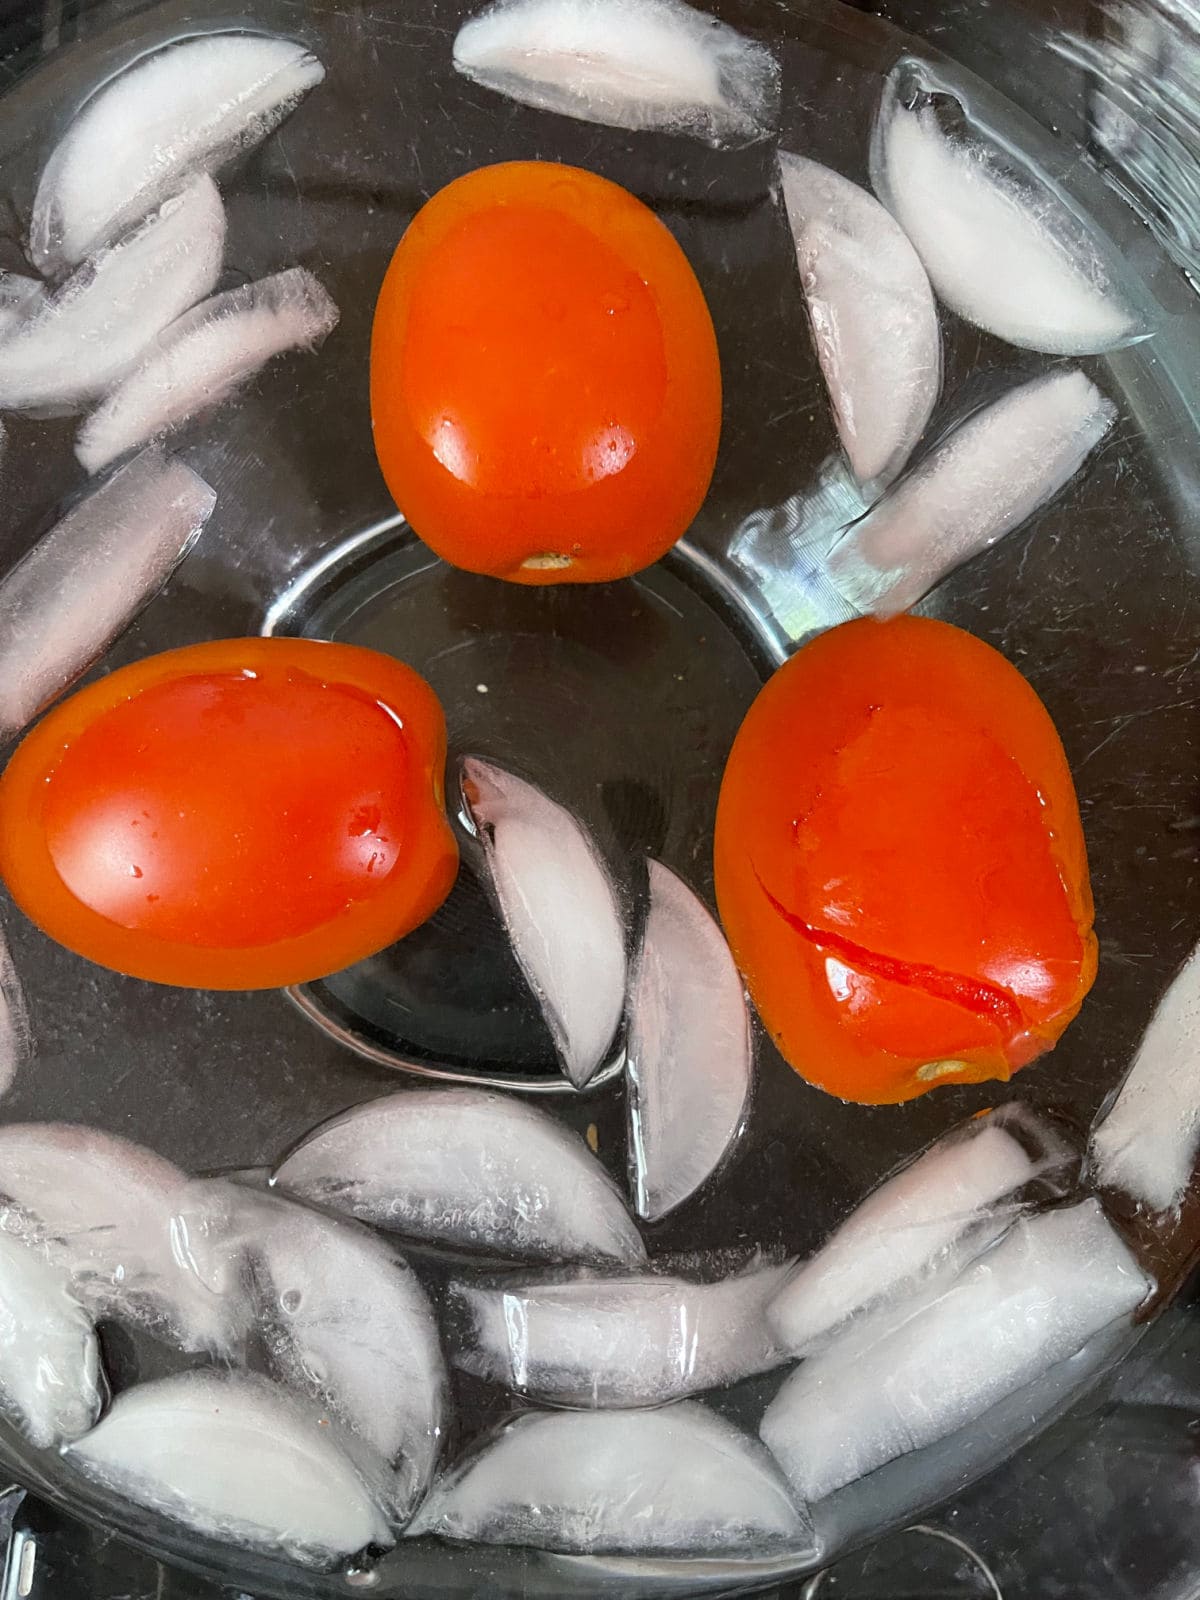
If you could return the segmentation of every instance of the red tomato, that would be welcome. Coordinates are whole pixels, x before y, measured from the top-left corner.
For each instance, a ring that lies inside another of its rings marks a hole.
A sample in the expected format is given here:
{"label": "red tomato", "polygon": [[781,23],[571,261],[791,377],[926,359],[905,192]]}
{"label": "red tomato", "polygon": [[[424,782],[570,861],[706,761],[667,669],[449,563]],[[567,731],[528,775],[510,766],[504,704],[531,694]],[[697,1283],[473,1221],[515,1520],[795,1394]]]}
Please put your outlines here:
{"label": "red tomato", "polygon": [[902,1101],[944,1082],[1005,1078],[1053,1044],[1077,1012],[1095,976],[1097,955],[1084,841],[1070,773],[1054,725],[1031,687],[1000,654],[968,634],[941,622],[905,616],[885,623],[860,620],[835,629],[801,649],[765,686],[740,729],[722,783],[715,839],[716,885],[722,921],[761,1015],[785,1057],[806,1079],[844,1098],[870,1103]]}
{"label": "red tomato", "polygon": [[314,979],[374,953],[424,921],[450,891],[458,854],[441,806],[446,731],[440,706],[427,684],[404,664],[370,650],[316,641],[250,638],[197,645],[161,654],[116,671],[58,706],[23,740],[0,781],[0,871],[19,906],[54,939],[103,966],[157,982],[222,989],[274,987]]}
{"label": "red tomato", "polygon": [[371,399],[377,456],[394,498],[417,533],[448,561],[460,567],[529,584],[616,579],[651,564],[681,536],[703,501],[713,470],[720,428],[721,388],[715,336],[703,295],[684,254],[653,213],[623,189],[584,170],[529,161],[479,169],[445,187],[416,215],[395,253],[376,306],[371,359]]}

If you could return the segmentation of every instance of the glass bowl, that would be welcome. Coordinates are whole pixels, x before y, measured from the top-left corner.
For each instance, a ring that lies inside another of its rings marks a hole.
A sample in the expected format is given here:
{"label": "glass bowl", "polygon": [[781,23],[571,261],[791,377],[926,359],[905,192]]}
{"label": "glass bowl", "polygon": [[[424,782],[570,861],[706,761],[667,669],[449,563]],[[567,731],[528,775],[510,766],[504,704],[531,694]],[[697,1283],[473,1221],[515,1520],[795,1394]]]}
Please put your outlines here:
{"label": "glass bowl", "polygon": [[[429,678],[448,710],[452,759],[468,751],[516,763],[587,821],[640,900],[645,855],[660,857],[712,904],[711,835],[719,775],[738,724],[762,682],[806,637],[840,619],[807,578],[823,473],[838,444],[807,328],[771,141],[726,151],[668,134],[622,132],[524,108],[454,75],[449,50],[467,0],[392,3],[63,0],[37,29],[25,15],[0,32],[0,147],[6,208],[0,266],[21,268],[24,223],[43,160],[82,98],[134,55],[185,34],[232,26],[276,31],[309,44],[329,76],[270,140],[221,175],[230,228],[223,288],[298,263],[314,270],[341,308],[341,323],[318,355],[288,356],[178,438],[177,451],[217,490],[217,509],[196,550],[103,660],[101,672],[168,646],[259,631],[363,642],[403,658]],[[1095,990],[1058,1049],[1011,1083],[946,1088],[900,1108],[847,1105],[807,1085],[776,1056],[761,1029],[752,1119],[728,1171],[647,1235],[653,1257],[709,1263],[762,1250],[806,1254],[892,1169],[975,1111],[1019,1096],[1082,1135],[1123,1074],[1159,994],[1195,939],[1200,571],[1196,468],[1200,319],[1169,214],[1138,214],[1103,168],[1093,119],[1098,83],[1129,120],[1128,85],[1104,73],[1100,15],[1063,15],[1053,35],[1018,5],[903,6],[904,22],[832,0],[733,0],[711,9],[777,52],[785,83],[779,143],[865,182],[868,136],[883,77],[902,54],[928,61],[962,102],[1064,185],[1125,262],[1129,294],[1155,317],[1155,338],[1083,365],[1120,408],[1120,421],[1084,473],[1030,524],[952,575],[919,607],[989,640],[1024,672],[1055,717],[1075,775],[1092,866],[1102,956]],[[442,184],[485,162],[534,157],[576,162],[617,180],[650,202],[687,250],[714,312],[726,391],[723,443],[711,494],[686,539],[654,569],[599,588],[514,588],[445,567],[405,528],[373,457],[366,377],[371,314],[385,266],[413,211]],[[486,900],[468,874],[427,928],[379,957],[293,993],[216,994],[155,987],[88,965],[4,907],[38,1049],[4,1105],[7,1120],[74,1120],[135,1138],[191,1171],[263,1169],[324,1117],[432,1074],[537,1095],[622,1177],[624,1105],[619,1056],[584,1095],[564,1090],[547,1035]],[[5,1430],[0,1455],[20,1482],[172,1561],[259,1596],[330,1597],[362,1585],[389,1596],[728,1593],[798,1575],[802,1562],[603,1560],[405,1540],[373,1568],[319,1574],[193,1537],[103,1494]],[[5,471],[0,560],[16,561],[81,485],[69,420],[13,418]],[[1048,365],[945,314],[946,379],[933,430]],[[1148,1238],[1165,1300],[1181,1285],[1200,1241],[1200,1211],[1189,1209],[1168,1239]],[[105,1355],[117,1386],[179,1365],[148,1341],[106,1329]],[[905,1486],[867,1500],[837,1537],[850,1546],[923,1509]],[[505,1414],[498,1392],[458,1377],[452,1448]],[[752,1422],[779,1375],[717,1397],[728,1414]],[[994,1464],[983,1440],[958,1481]]]}

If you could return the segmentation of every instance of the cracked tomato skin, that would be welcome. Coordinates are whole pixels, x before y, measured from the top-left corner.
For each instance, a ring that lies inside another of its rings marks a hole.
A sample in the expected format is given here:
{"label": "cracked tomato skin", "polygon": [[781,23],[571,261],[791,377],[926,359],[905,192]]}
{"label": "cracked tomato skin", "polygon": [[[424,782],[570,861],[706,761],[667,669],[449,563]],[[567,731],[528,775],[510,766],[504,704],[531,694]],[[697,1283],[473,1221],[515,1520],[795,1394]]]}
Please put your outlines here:
{"label": "cracked tomato skin", "polygon": [[739,731],[722,781],[715,836],[716,889],[723,926],[762,1019],[786,1059],[807,1080],[844,1099],[875,1104],[908,1100],[942,1083],[1006,1078],[1054,1044],[1077,1012],[1095,977],[1097,954],[1084,840],[1071,776],[1054,724],[1030,685],[996,650],[942,621],[905,617],[845,623],[805,646],[764,686]]}
{"label": "cracked tomato skin", "polygon": [[320,977],[375,953],[427,919],[446,896],[457,872],[457,849],[443,810],[445,727],[440,704],[424,680],[397,660],[369,649],[308,640],[253,638],[208,642],[156,655],[114,672],[60,703],[24,738],[0,781],[0,872],[21,909],[52,938],[102,966],[160,983],[219,989],[275,988]]}
{"label": "cracked tomato skin", "polygon": [[715,461],[720,427],[721,383],[715,335],[702,291],[682,250],[653,212],[622,188],[587,171],[550,162],[517,162],[477,169],[440,190],[415,216],[394,254],[376,306],[371,349],[371,406],[377,457],[392,494],[411,526],[441,557],[460,567],[527,585],[620,579],[656,561],[685,532],[705,497]]}

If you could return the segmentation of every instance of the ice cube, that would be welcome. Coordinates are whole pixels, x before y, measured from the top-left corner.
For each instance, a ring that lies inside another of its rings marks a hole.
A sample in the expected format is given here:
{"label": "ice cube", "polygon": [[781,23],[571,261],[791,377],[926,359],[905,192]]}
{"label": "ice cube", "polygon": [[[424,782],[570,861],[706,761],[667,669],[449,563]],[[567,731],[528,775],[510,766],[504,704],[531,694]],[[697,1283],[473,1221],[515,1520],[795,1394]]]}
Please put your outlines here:
{"label": "ice cube", "polygon": [[34,1446],[45,1448],[78,1438],[94,1424],[100,1408],[98,1348],[92,1322],[71,1293],[66,1273],[29,1244],[0,1232],[0,1408]]}
{"label": "ice cube", "polygon": [[247,1309],[236,1296],[218,1293],[199,1279],[188,1260],[185,1241],[173,1224],[188,1180],[182,1172],[150,1151],[113,1135],[66,1123],[26,1123],[0,1127],[0,1231],[47,1251],[49,1259],[68,1273],[74,1294],[95,1314],[143,1323],[187,1349],[230,1353],[242,1335]]}
{"label": "ice cube", "polygon": [[[1110,350],[1140,337],[1146,330],[1115,281],[1116,264],[1102,254],[1094,235],[1072,211],[1064,195],[1005,148],[1004,155],[979,128],[953,138],[944,131],[929,96],[924,71],[903,60],[886,83],[872,138],[871,177],[876,192],[912,241],[941,300],[958,315],[1015,345],[1057,354],[1080,355]],[[905,87],[916,74],[920,85],[914,92]]]}
{"label": "ice cube", "polygon": [[[0,1097],[8,1091],[23,1066],[33,1054],[33,1038],[23,989],[2,928],[0,928]],[[0,627],[3,627],[3,586],[0,584]],[[0,651],[0,664],[4,657]]]}
{"label": "ice cube", "polygon": [[316,1130],[285,1159],[272,1180],[279,1188],[379,1227],[452,1246],[524,1259],[609,1260],[632,1266],[645,1258],[644,1246],[612,1180],[576,1135],[522,1101],[475,1089],[407,1090],[355,1107]]}
{"label": "ice cube", "polygon": [[216,502],[213,490],[188,467],[152,448],[141,454],[79,502],[0,582],[0,733],[14,735],[93,664],[134,617],[155,596],[200,535]]}
{"label": "ice cube", "polygon": [[533,1398],[567,1406],[604,1408],[652,1406],[732,1383],[780,1364],[786,1359],[767,1330],[766,1308],[783,1281],[787,1266],[759,1266],[713,1283],[697,1283],[669,1276],[595,1277],[562,1282],[522,1282],[496,1288],[461,1284],[454,1287],[454,1300],[470,1326],[469,1341],[454,1353],[457,1366]]}
{"label": "ice cube", "polygon": [[967,417],[838,540],[826,561],[830,581],[857,610],[885,617],[906,610],[953,570],[1022,524],[1069,482],[1113,425],[1118,410],[1079,369],[1066,369],[1038,377]]}
{"label": "ice cube", "polygon": [[128,373],[161,331],[213,289],[221,270],[225,232],[224,212],[218,191],[210,179],[202,175],[163,204],[134,231],[82,264],[61,287],[41,300],[0,337],[0,409],[70,409],[102,393]]}
{"label": "ice cube", "polygon": [[446,1375],[436,1324],[427,1298],[416,1277],[395,1251],[363,1229],[288,1200],[224,1185],[234,1210],[232,1229],[238,1247],[252,1264],[256,1304],[274,1375],[290,1389],[329,1408],[356,1438],[363,1440],[396,1473],[385,1497],[401,1522],[407,1522],[432,1480],[445,1425]]}
{"label": "ice cube", "polygon": [[316,1565],[391,1541],[386,1522],[319,1410],[306,1408],[260,1378],[199,1371],[139,1385],[119,1395],[100,1425],[66,1450],[66,1459],[109,1489],[210,1537],[258,1547]]}
{"label": "ice cube", "polygon": [[892,1324],[881,1318],[873,1341],[851,1335],[802,1363],[768,1408],[759,1431],[797,1493],[815,1502],[890,1461],[962,1430],[1007,1396],[1084,1349],[1094,1336],[1131,1313],[1154,1287],[1092,1198],[1073,1206],[1018,1220],[1009,1233],[947,1288],[939,1284],[915,1306],[903,1307]]}
{"label": "ice cube", "polygon": [[614,888],[591,837],[568,811],[528,782],[477,758],[466,758],[462,770],[463,796],[483,846],[491,883],[518,962],[543,1011],[567,1075],[578,1089],[584,1086],[603,1063],[620,1022],[626,986],[625,934]]}
{"label": "ice cube", "polygon": [[782,188],[807,304],[814,344],[830,396],[840,439],[859,484],[882,488],[902,469],[925,428],[940,391],[942,360],[938,316],[928,278],[912,244],[884,206],[862,188],[817,162],[780,152]]}
{"label": "ice cube", "polygon": [[1096,1183],[1121,1189],[1156,1212],[1169,1212],[1180,1205],[1191,1182],[1200,1145],[1200,948],[1194,950],[1160,1001],[1117,1096],[1093,1130],[1090,1147],[1091,1175]]}
{"label": "ice cube", "polygon": [[591,122],[636,129],[656,128],[697,135],[719,145],[745,145],[766,136],[777,123],[781,80],[777,63],[765,47],[738,34],[733,28],[677,0],[501,0],[461,26],[454,44],[454,66],[465,76],[523,103]]}
{"label": "ice cube", "polygon": [[1068,1170],[1074,1159],[1065,1144],[1016,1103],[973,1120],[939,1141],[870,1194],[837,1229],[813,1257],[798,1266],[769,1309],[770,1326],[782,1348],[798,1356],[825,1345],[843,1322],[870,1305],[891,1297],[935,1267],[955,1244],[965,1244],[964,1265],[983,1242],[976,1229],[1007,1204],[1010,1212],[1015,1197],[1037,1178]]}
{"label": "ice cube", "polygon": [[691,1401],[655,1410],[526,1414],[509,1423],[494,1440],[437,1484],[410,1531],[489,1543],[528,1545],[559,1552],[767,1553],[784,1548],[805,1551],[812,1543],[807,1514],[794,1503],[768,1458],[734,1426]]}
{"label": "ice cube", "polygon": [[640,950],[633,967],[628,1005],[627,1073],[630,1171],[638,1215],[657,1221],[689,1197],[711,1176],[744,1125],[751,1087],[753,1058],[748,1011],[740,978],[720,929],[702,902],[665,865],[649,861],[649,907]]}
{"label": "ice cube", "polygon": [[288,350],[316,348],[336,325],[338,310],[317,280],[303,268],[294,268],[216,296],[183,315],[162,334],[144,362],[113,389],[81,427],[76,443],[76,457],[89,472],[97,471],[128,450],[179,427],[193,415],[224,400],[272,358]]}
{"label": "ice cube", "polygon": [[43,169],[34,202],[30,232],[31,257],[41,271],[50,271],[79,262],[166,199],[197,171],[214,171],[228,158],[267,136],[324,75],[324,68],[304,46],[289,40],[256,33],[222,32],[190,36],[135,59],[122,71],[110,78],[85,102]]}

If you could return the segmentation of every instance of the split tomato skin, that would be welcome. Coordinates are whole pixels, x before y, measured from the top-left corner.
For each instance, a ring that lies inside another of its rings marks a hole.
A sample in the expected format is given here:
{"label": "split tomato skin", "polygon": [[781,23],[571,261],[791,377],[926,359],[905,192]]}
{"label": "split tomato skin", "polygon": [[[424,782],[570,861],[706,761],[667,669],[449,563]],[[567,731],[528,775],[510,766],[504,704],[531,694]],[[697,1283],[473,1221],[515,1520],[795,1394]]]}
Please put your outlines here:
{"label": "split tomato skin", "polygon": [[1054,1044],[1077,1013],[1096,975],[1097,949],[1084,839],[1068,764],[1054,725],[1030,684],[991,646],[943,622],[908,616],[846,623],[804,646],[763,688],[739,731],[723,778],[715,835],[716,888],[722,923],[763,1021],[785,1058],[806,1080],[844,1099],[873,1104],[903,1102],[943,1083],[1006,1079]]}
{"label": "split tomato skin", "polygon": [[475,170],[445,187],[418,212],[395,251],[377,302],[371,349],[371,406],[377,457],[391,493],[411,526],[439,555],[456,566],[523,584],[604,581],[623,577],[655,562],[685,531],[705,498],[716,458],[721,418],[721,379],[715,334],[702,291],[682,250],[653,212],[621,187],[581,169],[546,162],[515,162]]}
{"label": "split tomato skin", "polygon": [[157,983],[228,990],[276,987],[313,980],[375,953],[427,919],[447,895],[457,872],[457,850],[443,807],[445,724],[435,693],[410,667],[369,649],[310,640],[251,638],[218,641],[165,652],[115,671],[56,706],[22,741],[0,780],[0,872],[21,909],[53,939],[98,964]]}

